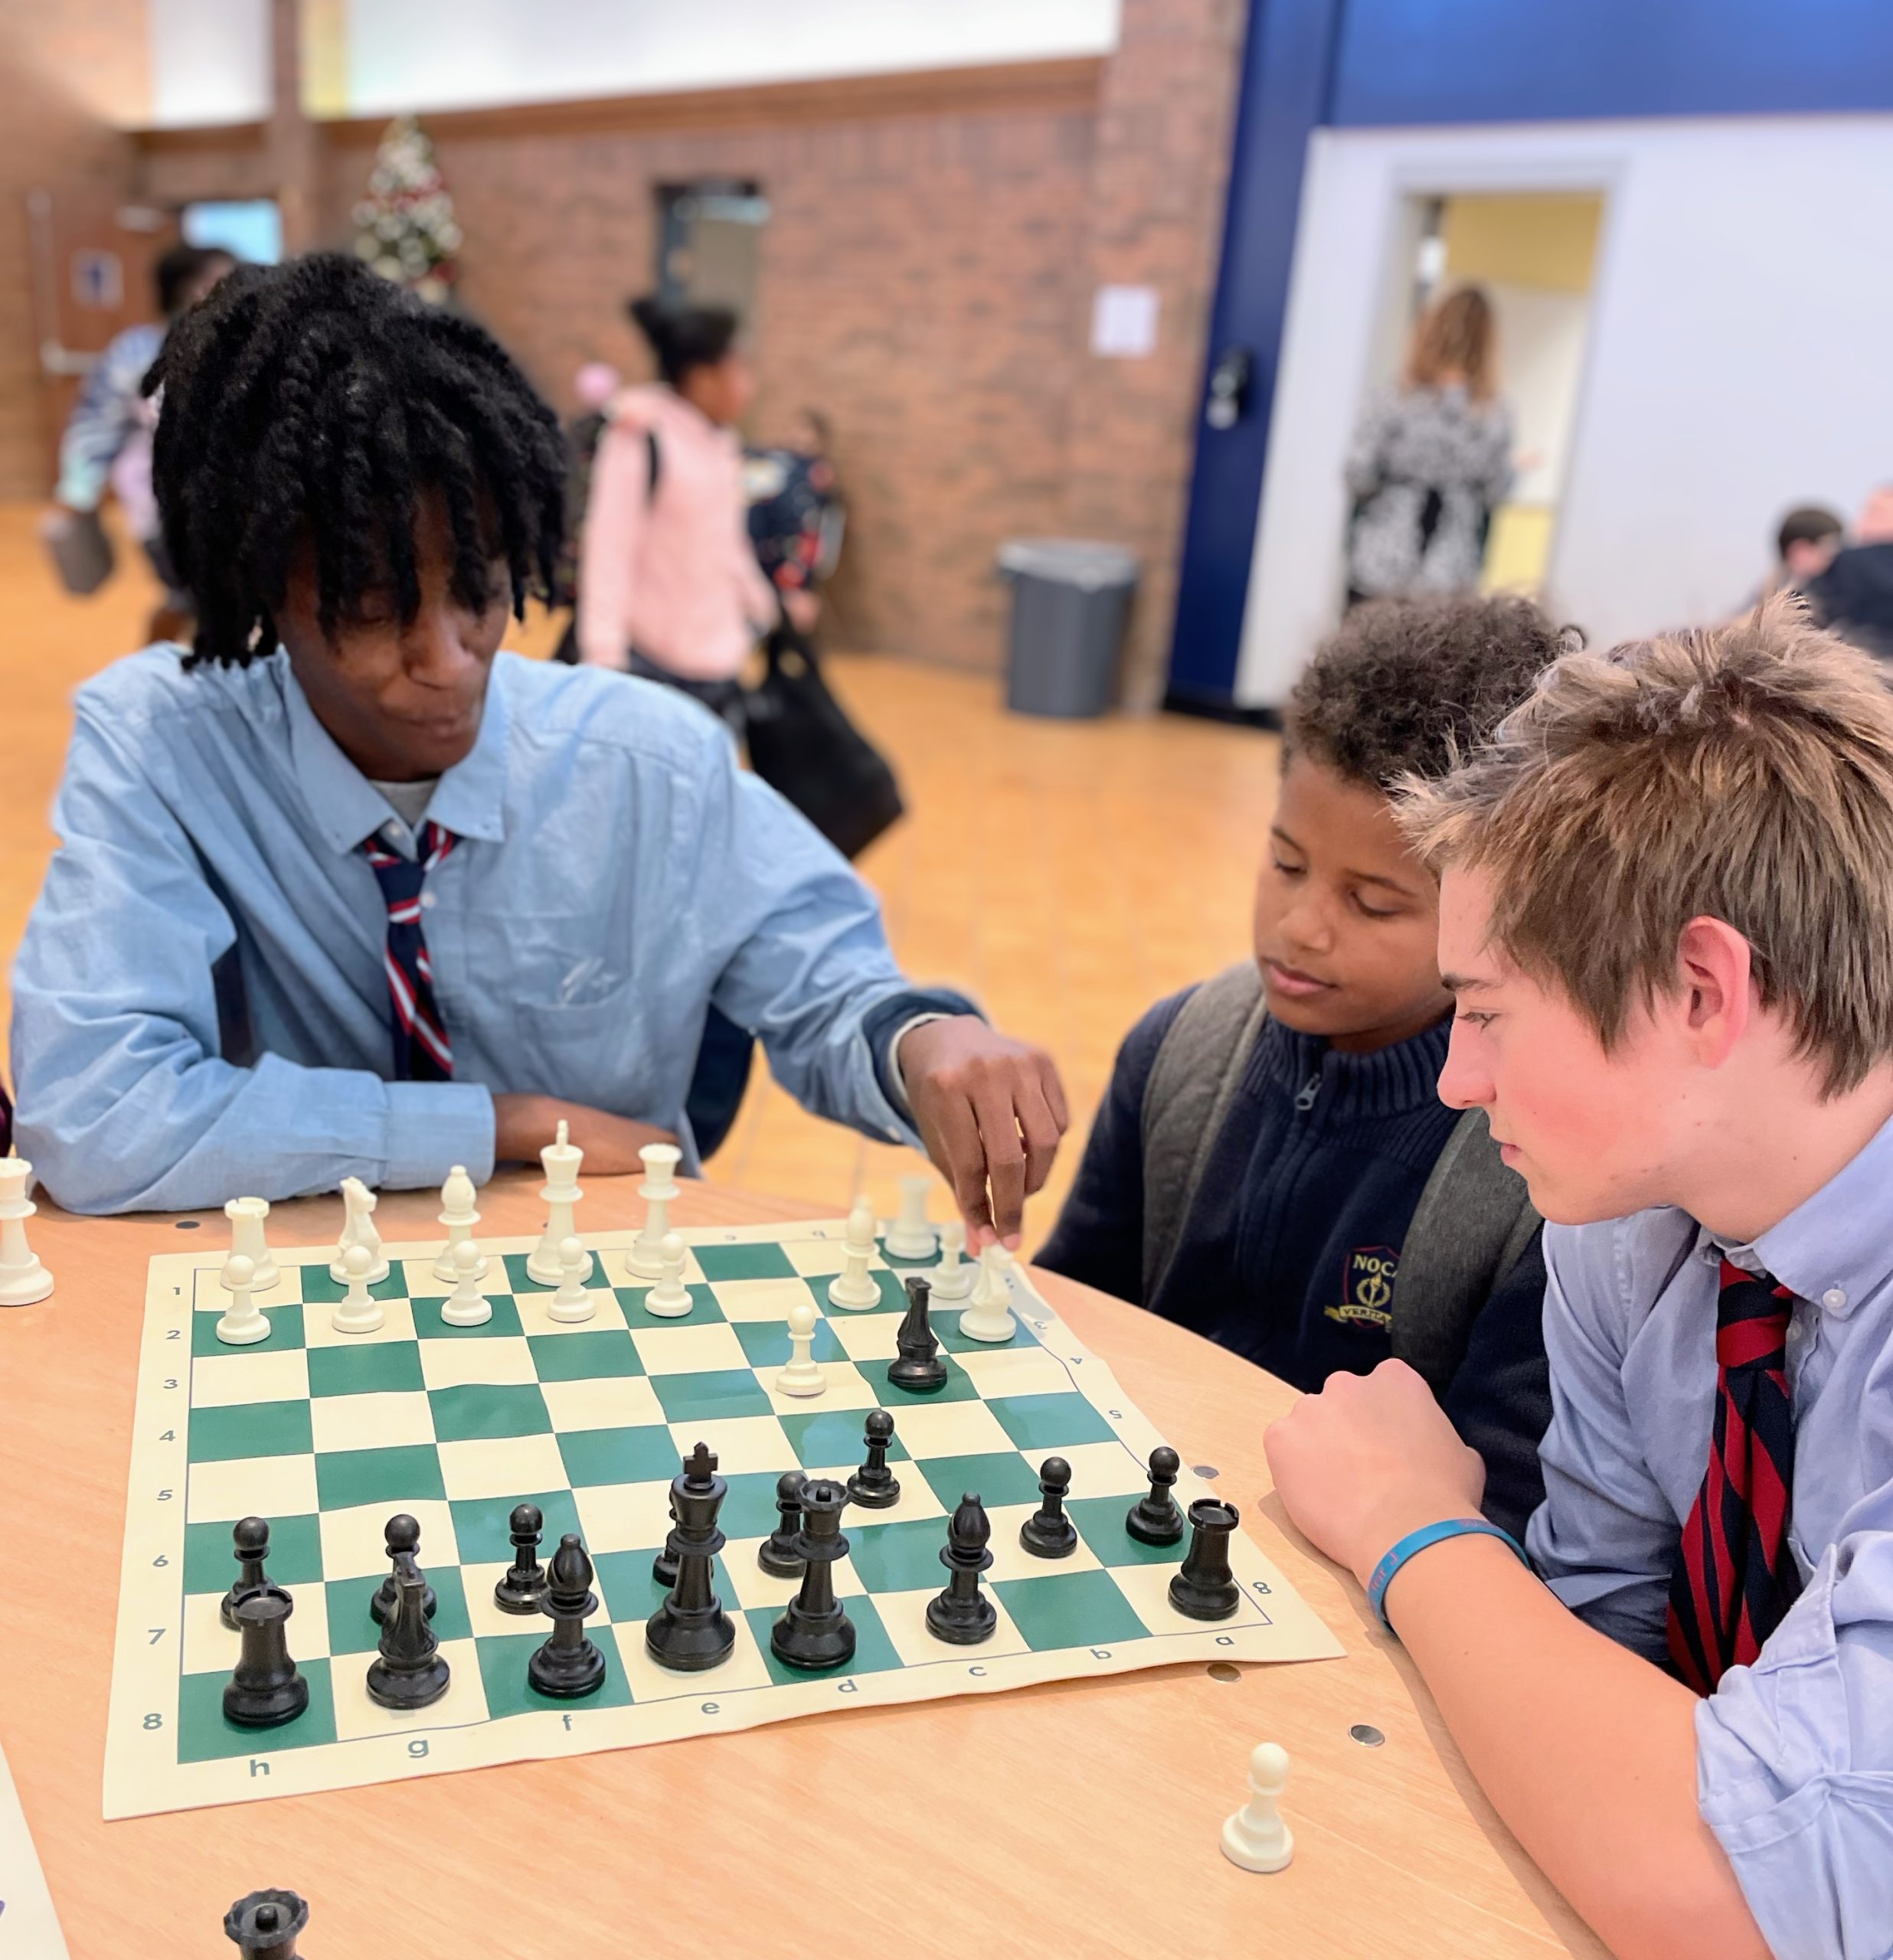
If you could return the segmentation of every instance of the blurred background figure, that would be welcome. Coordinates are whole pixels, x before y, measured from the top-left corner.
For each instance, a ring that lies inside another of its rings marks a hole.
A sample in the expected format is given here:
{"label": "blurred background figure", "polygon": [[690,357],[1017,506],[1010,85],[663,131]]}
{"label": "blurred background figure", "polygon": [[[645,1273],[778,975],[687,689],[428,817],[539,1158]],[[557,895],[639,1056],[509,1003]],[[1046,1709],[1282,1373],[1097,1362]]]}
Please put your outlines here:
{"label": "blurred background figure", "polygon": [[211,291],[237,263],[227,251],[181,243],[161,254],[154,267],[155,297],[162,319],[128,327],[110,341],[90,368],[61,439],[54,504],[41,529],[64,583],[74,593],[89,593],[110,576],[113,556],[99,514],[108,488],[118,500],[130,534],[142,547],[165,593],[149,619],[148,637],[154,641],[188,637],[194,609],[190,594],[181,588],[165,553],[151,485],[151,444],[159,405],[142,394],[142,383],[175,318]]}
{"label": "blurred background figure", "polygon": [[1496,338],[1490,304],[1481,289],[1468,286],[1429,306],[1414,326],[1401,379],[1372,398],[1357,427],[1344,470],[1354,501],[1348,552],[1348,603],[1375,597],[1473,590],[1479,581],[1492,514],[1512,481],[1510,415],[1496,390]]}
{"label": "blurred background figure", "polygon": [[753,448],[744,452],[744,482],[749,502],[749,534],[759,562],[779,594],[783,610],[795,628],[804,635],[814,634],[822,606],[818,589],[832,573],[841,546],[846,515],[836,472],[830,456],[833,436],[827,416],[819,409],[804,407],[794,418],[786,443],[780,446]]}
{"label": "blurred background figure", "polygon": [[1893,662],[1893,485],[1884,485],[1868,497],[1858,521],[1854,539],[1833,553],[1823,570],[1803,589],[1818,619],[1848,639],[1885,661]]}
{"label": "blurred background figure", "polygon": [[1839,515],[1822,506],[1805,505],[1791,510],[1783,518],[1777,534],[1777,564],[1768,583],[1757,596],[1757,601],[1783,588],[1803,590],[1825,573],[1844,543],[1844,526]]}

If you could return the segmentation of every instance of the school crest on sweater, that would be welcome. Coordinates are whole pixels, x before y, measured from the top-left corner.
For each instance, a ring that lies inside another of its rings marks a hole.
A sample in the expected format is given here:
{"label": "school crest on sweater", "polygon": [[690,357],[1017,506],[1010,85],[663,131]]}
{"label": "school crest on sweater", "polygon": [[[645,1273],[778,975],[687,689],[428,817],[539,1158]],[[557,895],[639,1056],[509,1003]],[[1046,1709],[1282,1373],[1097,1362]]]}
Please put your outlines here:
{"label": "school crest on sweater", "polygon": [[1398,1250],[1385,1245],[1353,1248],[1343,1262],[1342,1304],[1326,1305],[1322,1311],[1327,1318],[1343,1323],[1359,1323],[1383,1329],[1391,1327],[1393,1289],[1399,1262]]}

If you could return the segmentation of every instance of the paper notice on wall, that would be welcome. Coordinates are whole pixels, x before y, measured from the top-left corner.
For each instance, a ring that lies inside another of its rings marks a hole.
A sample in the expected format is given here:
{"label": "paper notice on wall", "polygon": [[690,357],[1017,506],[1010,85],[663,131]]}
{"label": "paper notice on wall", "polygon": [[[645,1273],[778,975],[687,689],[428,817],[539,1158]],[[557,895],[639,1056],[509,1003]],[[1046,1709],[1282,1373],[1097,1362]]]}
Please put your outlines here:
{"label": "paper notice on wall", "polygon": [[1091,329],[1091,351],[1105,358],[1139,358],[1150,356],[1156,347],[1160,298],[1156,288],[1146,286],[1103,285],[1095,292]]}
{"label": "paper notice on wall", "polygon": [[60,1929],[39,1861],[4,1754],[0,1756],[0,1960],[68,1960],[68,1950]]}

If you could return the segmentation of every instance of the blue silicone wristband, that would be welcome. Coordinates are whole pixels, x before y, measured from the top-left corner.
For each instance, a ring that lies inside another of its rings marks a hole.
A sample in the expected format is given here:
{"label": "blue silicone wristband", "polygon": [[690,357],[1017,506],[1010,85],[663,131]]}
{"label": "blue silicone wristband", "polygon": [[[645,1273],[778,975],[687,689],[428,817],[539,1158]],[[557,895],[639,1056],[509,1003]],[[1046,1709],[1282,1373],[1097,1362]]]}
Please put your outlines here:
{"label": "blue silicone wristband", "polygon": [[1529,1570],[1529,1561],[1522,1548],[1506,1531],[1482,1519],[1458,1518],[1439,1521],[1413,1531],[1396,1542],[1378,1561],[1370,1576],[1367,1589],[1368,1602],[1373,1612],[1390,1632],[1393,1631],[1384,1607],[1385,1594],[1394,1576],[1412,1557],[1434,1544],[1462,1535],[1486,1535],[1500,1540]]}

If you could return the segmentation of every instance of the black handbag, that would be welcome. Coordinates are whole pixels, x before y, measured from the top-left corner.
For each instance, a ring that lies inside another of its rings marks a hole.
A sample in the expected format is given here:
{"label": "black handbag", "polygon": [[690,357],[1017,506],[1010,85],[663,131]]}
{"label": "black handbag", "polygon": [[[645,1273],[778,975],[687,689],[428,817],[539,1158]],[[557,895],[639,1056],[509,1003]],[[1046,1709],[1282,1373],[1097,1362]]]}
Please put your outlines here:
{"label": "black handbag", "polygon": [[784,619],[770,634],[765,645],[767,674],[747,697],[747,746],[752,769],[800,812],[846,857],[854,859],[904,813],[898,784],[889,763],[854,724],[825,684],[812,644]]}

